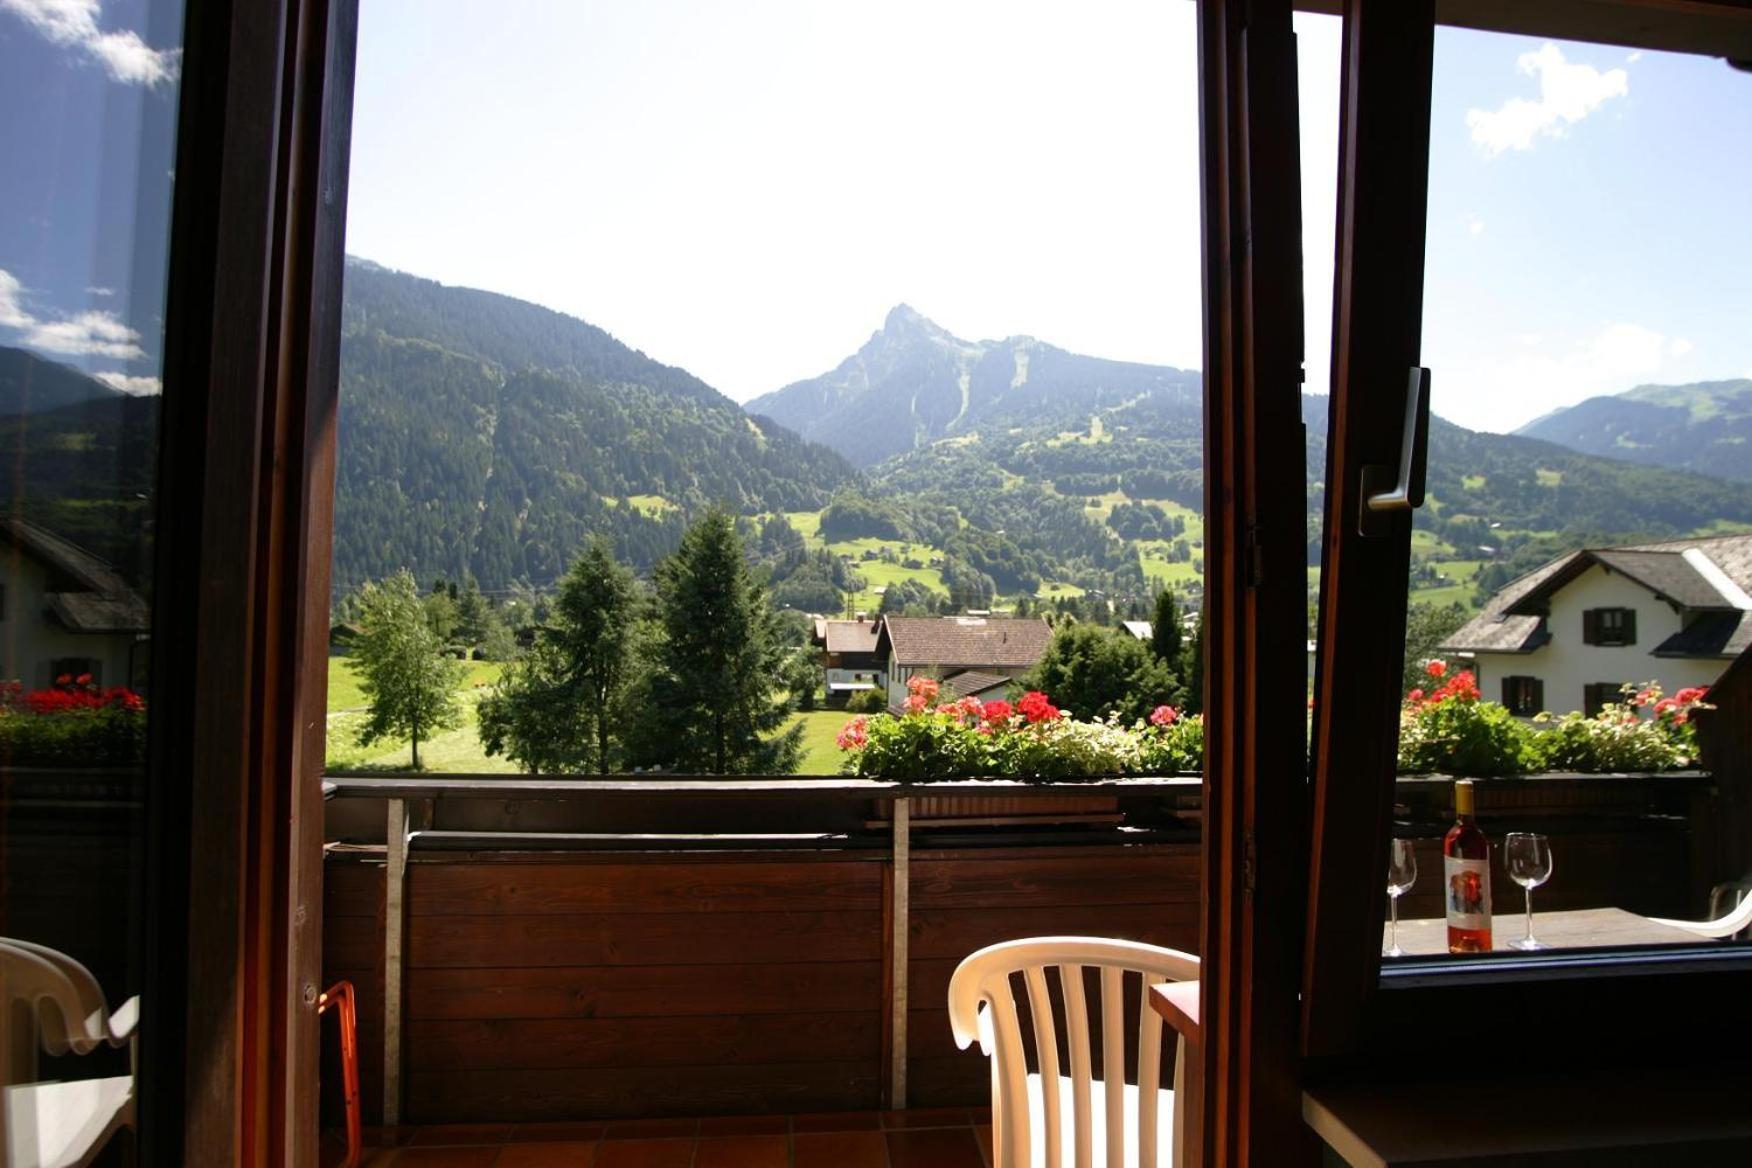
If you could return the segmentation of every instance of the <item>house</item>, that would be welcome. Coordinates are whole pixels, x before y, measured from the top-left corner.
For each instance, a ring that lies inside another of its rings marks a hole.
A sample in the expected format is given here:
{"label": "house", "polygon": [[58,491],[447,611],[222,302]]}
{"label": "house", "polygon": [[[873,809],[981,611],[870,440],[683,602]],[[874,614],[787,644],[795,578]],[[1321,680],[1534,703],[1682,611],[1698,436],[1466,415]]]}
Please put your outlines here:
{"label": "house", "polygon": [[34,523],[12,517],[0,522],[0,633],[17,677],[9,678],[37,688],[49,686],[59,677],[89,675],[97,685],[137,685],[144,671],[144,645],[150,624],[147,602],[108,564],[66,539]]}
{"label": "house", "polygon": [[1752,534],[1575,550],[1504,586],[1480,613],[1445,641],[1439,648],[1475,660],[1482,691],[1524,717],[1544,710],[1597,712],[1603,703],[1617,700],[1623,684],[1656,681],[1670,694],[1681,687],[1710,685],[1752,641]]}
{"label": "house", "polygon": [[886,683],[884,663],[877,651],[877,632],[880,622],[862,616],[854,620],[817,619],[813,641],[821,651],[829,706],[843,706],[854,693],[882,689]]}
{"label": "house", "polygon": [[1136,639],[1142,641],[1150,641],[1153,637],[1153,625],[1152,621],[1136,620],[1126,620],[1120,622],[1124,630]]}
{"label": "house", "polygon": [[[988,693],[1026,672],[1041,658],[1052,638],[1052,629],[1041,619],[953,616],[929,618],[888,616],[881,623],[876,653],[885,663],[889,705],[898,708],[905,700],[908,679],[918,674],[946,681],[958,674],[975,673],[978,679],[963,678],[968,685],[978,680]],[[957,686],[960,696],[969,696],[969,692]],[[992,678],[1003,678],[1002,683],[990,683]]]}

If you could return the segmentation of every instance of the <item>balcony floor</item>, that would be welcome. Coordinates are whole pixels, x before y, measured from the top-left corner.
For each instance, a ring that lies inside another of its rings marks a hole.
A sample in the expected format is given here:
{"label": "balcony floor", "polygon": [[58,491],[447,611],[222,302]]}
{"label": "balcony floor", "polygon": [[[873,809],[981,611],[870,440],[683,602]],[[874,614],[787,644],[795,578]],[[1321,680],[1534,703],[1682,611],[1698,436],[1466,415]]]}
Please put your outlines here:
{"label": "balcony floor", "polygon": [[365,1129],[366,1168],[708,1168],[990,1168],[991,1131],[989,1110],[955,1108],[884,1112],[617,1121],[607,1123],[477,1124]]}

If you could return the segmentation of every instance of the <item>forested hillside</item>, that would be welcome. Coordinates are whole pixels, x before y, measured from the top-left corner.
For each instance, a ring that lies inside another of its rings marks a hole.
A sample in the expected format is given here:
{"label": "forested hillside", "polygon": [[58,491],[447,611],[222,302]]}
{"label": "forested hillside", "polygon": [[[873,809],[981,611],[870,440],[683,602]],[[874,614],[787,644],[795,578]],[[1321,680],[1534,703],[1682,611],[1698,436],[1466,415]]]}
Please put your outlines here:
{"label": "forested hillside", "polygon": [[343,323],[334,584],[337,593],[405,566],[424,579],[473,577],[489,591],[523,583],[545,588],[563,572],[589,533],[609,533],[621,555],[644,570],[676,546],[686,517],[717,501],[740,513],[817,509],[852,472],[845,460],[765,419],[753,418],[689,373],[656,363],[586,323],[508,297],[442,285],[354,260],[347,267]]}
{"label": "forested hillside", "polygon": [[1518,433],[1555,442],[1581,452],[1673,469],[1689,470],[1752,483],[1752,380],[1742,379],[1672,386],[1646,385],[1615,396],[1599,396],[1554,412],[1523,427]]}

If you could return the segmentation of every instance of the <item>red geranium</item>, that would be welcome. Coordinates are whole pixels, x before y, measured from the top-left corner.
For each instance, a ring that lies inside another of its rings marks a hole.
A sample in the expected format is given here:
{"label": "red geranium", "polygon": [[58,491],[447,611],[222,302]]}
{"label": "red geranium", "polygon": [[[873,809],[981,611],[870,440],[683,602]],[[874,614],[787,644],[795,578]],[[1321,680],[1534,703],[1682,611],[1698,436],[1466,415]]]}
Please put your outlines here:
{"label": "red geranium", "polygon": [[1029,691],[1020,700],[1018,707],[1025,719],[1030,723],[1038,723],[1056,720],[1060,715],[1060,710],[1052,704],[1046,694],[1040,691]]}
{"label": "red geranium", "polygon": [[1014,709],[1008,701],[1001,699],[995,699],[985,703],[982,708],[981,715],[983,719],[988,725],[1001,724],[1007,722],[1013,715]]}
{"label": "red geranium", "polygon": [[1174,723],[1179,717],[1179,712],[1170,705],[1163,704],[1155,708],[1149,716],[1149,722],[1153,725],[1160,727],[1165,727]]}

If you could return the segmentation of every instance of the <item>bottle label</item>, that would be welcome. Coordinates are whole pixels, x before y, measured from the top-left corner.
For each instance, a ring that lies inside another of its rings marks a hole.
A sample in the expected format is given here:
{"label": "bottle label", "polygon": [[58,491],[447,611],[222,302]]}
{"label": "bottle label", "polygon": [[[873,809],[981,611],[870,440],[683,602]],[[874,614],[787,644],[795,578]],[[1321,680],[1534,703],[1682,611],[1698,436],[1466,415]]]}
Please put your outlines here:
{"label": "bottle label", "polygon": [[1474,859],[1446,856],[1444,862],[1446,921],[1452,927],[1475,930],[1488,929],[1490,925],[1490,869],[1488,860]]}

